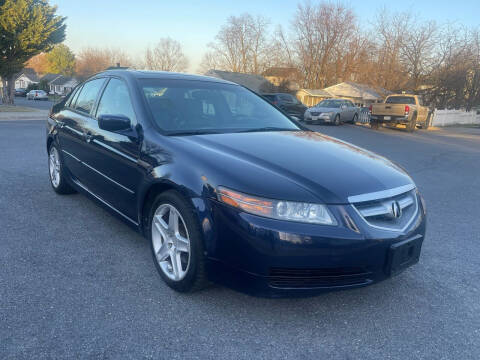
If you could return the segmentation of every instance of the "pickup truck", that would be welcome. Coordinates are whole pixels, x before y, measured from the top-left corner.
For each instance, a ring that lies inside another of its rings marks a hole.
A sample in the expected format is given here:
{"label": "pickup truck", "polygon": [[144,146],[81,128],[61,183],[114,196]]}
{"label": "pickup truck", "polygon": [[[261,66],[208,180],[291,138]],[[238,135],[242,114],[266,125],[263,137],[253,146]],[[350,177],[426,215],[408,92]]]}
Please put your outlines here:
{"label": "pickup truck", "polygon": [[406,125],[408,131],[413,132],[418,124],[423,129],[428,128],[431,117],[431,112],[428,107],[422,106],[420,98],[416,95],[400,94],[391,95],[386,98],[384,103],[374,104],[370,105],[370,110],[371,114],[370,121],[372,129],[377,129],[381,123],[394,125],[399,124]]}

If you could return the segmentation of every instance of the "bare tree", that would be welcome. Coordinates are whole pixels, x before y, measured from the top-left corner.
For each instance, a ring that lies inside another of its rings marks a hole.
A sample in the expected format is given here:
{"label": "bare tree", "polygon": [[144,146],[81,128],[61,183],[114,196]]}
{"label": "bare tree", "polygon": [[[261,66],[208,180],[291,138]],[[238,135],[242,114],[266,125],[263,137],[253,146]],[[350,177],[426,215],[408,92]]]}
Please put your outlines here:
{"label": "bare tree", "polygon": [[420,86],[423,85],[426,79],[434,69],[434,65],[436,61],[435,54],[435,47],[438,42],[438,27],[435,22],[431,21],[422,24],[418,19],[408,30],[405,30],[406,35],[402,39],[402,44],[400,50],[400,59],[406,72],[408,73],[412,90],[418,91]]}
{"label": "bare tree", "polygon": [[153,49],[147,48],[145,55],[145,67],[150,70],[181,72],[186,71],[188,64],[188,60],[183,52],[181,44],[177,41],[168,37],[166,38],[161,38],[157,45]]}
{"label": "bare tree", "polygon": [[332,66],[336,61],[340,49],[345,49],[349,40],[356,31],[356,19],[352,10],[339,3],[321,3],[314,5],[307,1],[303,5],[299,3],[293,23],[295,49],[301,69],[305,74],[304,86],[311,88],[322,88],[330,83],[332,76],[331,72]]}
{"label": "bare tree", "polygon": [[268,41],[267,37],[269,20],[261,16],[254,17],[246,13],[239,16],[233,16],[229,17],[226,24],[221,28],[214,41],[208,45],[210,51],[205,55],[203,64],[212,64],[219,69],[236,72],[260,74],[265,69],[268,53]]}
{"label": "bare tree", "polygon": [[132,62],[127,54],[118,49],[98,48],[89,47],[81,50],[77,56],[76,67],[76,73],[79,78],[86,78],[109,67],[119,64],[122,66],[131,66]]}
{"label": "bare tree", "polygon": [[392,15],[388,13],[386,9],[382,9],[376,16],[374,39],[376,44],[377,70],[374,74],[378,85],[390,90],[401,90],[408,81],[408,74],[401,60],[401,52],[406,40],[409,36],[408,31],[411,25],[411,15],[408,13],[397,13]]}

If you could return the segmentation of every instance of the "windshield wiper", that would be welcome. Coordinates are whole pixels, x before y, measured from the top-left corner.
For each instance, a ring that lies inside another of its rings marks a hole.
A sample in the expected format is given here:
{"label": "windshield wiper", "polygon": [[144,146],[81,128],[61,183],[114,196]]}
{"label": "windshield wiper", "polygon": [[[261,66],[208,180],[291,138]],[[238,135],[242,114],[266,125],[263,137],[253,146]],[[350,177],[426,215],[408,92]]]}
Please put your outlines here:
{"label": "windshield wiper", "polygon": [[171,132],[166,135],[170,136],[174,136],[191,135],[198,135],[213,134],[217,134],[222,133],[225,131],[211,130],[187,130],[185,131],[181,131]]}
{"label": "windshield wiper", "polygon": [[273,127],[263,127],[259,128],[255,128],[236,131],[236,132],[242,133],[245,132],[257,132],[276,131],[300,131],[300,129],[295,128],[291,128]]}

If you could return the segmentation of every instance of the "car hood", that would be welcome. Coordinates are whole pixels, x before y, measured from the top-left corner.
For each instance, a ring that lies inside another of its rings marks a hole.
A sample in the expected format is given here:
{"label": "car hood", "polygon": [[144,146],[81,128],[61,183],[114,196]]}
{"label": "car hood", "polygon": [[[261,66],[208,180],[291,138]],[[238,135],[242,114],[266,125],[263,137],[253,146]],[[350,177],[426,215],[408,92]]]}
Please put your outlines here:
{"label": "car hood", "polygon": [[309,111],[314,112],[322,112],[320,113],[329,112],[337,112],[341,109],[340,108],[336,108],[318,107],[312,107],[314,108],[310,108]]}
{"label": "car hood", "polygon": [[236,190],[255,195],[280,199],[303,201],[312,200],[312,197],[329,204],[346,204],[350,196],[385,190],[414,183],[410,177],[400,168],[383,157],[332,137],[309,131],[282,131],[274,132],[240,133],[199,135],[176,138],[183,142],[182,149],[190,148],[196,164],[207,164],[216,166],[216,171],[223,174],[216,185],[230,186]]}

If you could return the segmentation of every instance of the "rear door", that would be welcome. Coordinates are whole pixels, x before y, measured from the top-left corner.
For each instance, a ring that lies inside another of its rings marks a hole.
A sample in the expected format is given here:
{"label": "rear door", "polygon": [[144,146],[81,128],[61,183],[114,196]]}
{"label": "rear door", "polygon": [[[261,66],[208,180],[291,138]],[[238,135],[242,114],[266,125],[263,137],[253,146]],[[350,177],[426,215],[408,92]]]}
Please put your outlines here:
{"label": "rear door", "polygon": [[[137,221],[137,205],[136,198],[137,190],[143,174],[137,162],[141,143],[134,130],[137,123],[136,115],[127,83],[121,79],[112,77],[108,81],[102,93],[95,111],[95,117],[91,118],[88,124],[87,134],[89,140],[86,144],[88,151],[88,155],[85,159],[87,166],[91,171],[94,181],[91,187],[94,192],[105,201],[131,220]],[[131,122],[132,131],[111,132],[99,128],[97,119],[101,115],[122,115],[128,117]]]}
{"label": "rear door", "polygon": [[64,156],[68,167],[79,182],[89,190],[93,187],[95,180],[91,170],[86,165],[91,155],[90,154],[87,145],[87,138],[88,130],[92,121],[92,113],[94,109],[97,98],[105,82],[106,78],[96,78],[85,83],[79,91],[73,96],[72,101],[62,114],[62,120],[63,124],[62,131],[63,135],[61,140],[62,144],[62,150],[66,156]]}

